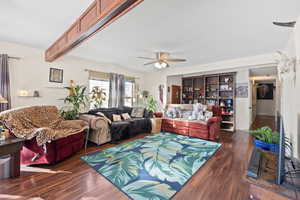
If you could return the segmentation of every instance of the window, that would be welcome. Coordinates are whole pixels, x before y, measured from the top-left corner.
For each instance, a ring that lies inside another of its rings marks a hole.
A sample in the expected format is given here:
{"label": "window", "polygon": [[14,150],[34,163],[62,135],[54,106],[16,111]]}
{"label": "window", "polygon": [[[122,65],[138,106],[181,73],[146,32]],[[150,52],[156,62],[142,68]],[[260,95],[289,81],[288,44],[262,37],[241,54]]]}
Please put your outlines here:
{"label": "window", "polygon": [[[103,102],[102,107],[108,108],[106,107],[108,107],[109,91],[109,80],[103,80],[105,79],[101,80],[100,79],[98,80],[89,80],[89,91],[91,92],[94,87],[98,87],[104,89],[104,90],[106,94],[106,100]],[[90,108],[94,108],[94,103],[91,103],[90,106]]]}
{"label": "window", "polygon": [[134,81],[125,81],[125,95],[124,106],[132,107],[135,99],[134,96],[134,91],[135,85]]}

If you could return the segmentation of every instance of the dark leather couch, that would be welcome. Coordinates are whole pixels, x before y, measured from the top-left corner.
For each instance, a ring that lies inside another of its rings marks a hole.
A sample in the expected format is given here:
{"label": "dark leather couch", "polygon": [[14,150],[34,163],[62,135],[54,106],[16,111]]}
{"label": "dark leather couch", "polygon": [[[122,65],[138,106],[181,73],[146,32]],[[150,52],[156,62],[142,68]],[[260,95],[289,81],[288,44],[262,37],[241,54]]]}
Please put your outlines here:
{"label": "dark leather couch", "polygon": [[120,114],[126,113],[131,114],[132,108],[128,107],[123,107],[121,108],[102,108],[94,109],[89,111],[88,114],[97,115],[98,111],[102,113],[108,118],[112,121],[112,123],[110,127],[111,136],[112,138],[112,142],[114,142],[125,139],[133,137],[141,133],[150,133],[151,131],[151,122],[150,117],[151,119],[153,115],[154,114],[145,109],[143,118],[132,118],[128,120],[125,120],[117,122],[113,122],[113,118],[112,115],[115,114],[122,115]]}

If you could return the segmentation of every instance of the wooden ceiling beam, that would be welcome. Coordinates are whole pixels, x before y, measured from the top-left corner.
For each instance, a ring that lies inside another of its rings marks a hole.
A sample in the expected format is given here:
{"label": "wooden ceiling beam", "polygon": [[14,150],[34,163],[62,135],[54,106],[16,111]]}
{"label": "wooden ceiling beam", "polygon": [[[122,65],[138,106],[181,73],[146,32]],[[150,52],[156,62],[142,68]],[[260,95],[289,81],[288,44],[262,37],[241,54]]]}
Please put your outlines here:
{"label": "wooden ceiling beam", "polygon": [[76,47],[84,41],[91,37],[95,34],[100,31],[120,17],[125,14],[130,10],[142,2],[144,0],[95,0],[86,10],[72,25],[67,31],[46,50],[45,55],[45,59],[47,62],[51,62],[57,59]]}

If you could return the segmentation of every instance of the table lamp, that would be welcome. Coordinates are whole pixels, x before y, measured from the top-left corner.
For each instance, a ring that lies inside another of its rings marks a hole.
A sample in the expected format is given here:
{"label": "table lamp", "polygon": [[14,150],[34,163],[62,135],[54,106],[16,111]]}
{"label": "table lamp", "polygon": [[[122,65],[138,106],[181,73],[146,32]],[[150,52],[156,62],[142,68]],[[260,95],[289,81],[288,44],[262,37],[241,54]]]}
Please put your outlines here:
{"label": "table lamp", "polygon": [[4,104],[9,102],[4,98],[3,98],[1,94],[0,95],[0,104]]}

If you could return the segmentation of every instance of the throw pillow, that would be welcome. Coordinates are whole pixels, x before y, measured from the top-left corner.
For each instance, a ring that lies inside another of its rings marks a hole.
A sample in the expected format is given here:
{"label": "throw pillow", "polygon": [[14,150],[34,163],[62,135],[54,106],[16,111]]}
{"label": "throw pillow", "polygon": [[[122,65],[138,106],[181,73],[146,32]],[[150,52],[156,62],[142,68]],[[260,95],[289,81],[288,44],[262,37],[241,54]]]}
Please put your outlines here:
{"label": "throw pillow", "polygon": [[121,116],[122,115],[119,115],[113,114],[113,121],[115,122],[122,121]]}
{"label": "throw pillow", "polygon": [[127,113],[123,113],[122,116],[123,119],[126,120],[131,119],[130,115]]}
{"label": "throw pillow", "polygon": [[137,108],[133,108],[131,113],[131,117],[140,118],[142,118],[144,115],[144,108],[140,108],[136,107]]}

